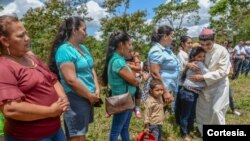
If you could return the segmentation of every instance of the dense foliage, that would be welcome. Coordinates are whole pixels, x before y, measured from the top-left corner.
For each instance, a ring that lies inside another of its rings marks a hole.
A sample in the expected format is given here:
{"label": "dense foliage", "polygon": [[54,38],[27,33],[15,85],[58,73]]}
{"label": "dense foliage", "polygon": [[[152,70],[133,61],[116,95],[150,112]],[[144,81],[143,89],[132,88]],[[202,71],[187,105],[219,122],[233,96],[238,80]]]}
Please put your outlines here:
{"label": "dense foliage", "polygon": [[[175,29],[175,39],[178,47],[179,37],[182,35],[187,34],[187,29],[185,28],[183,22],[192,25],[198,24],[200,18],[198,14],[199,7],[198,0],[187,0],[177,4],[174,0],[171,0],[167,3],[162,4],[155,8],[154,7],[155,15],[152,21],[147,21],[147,11],[142,11],[138,10],[132,13],[127,12],[130,5],[130,0],[109,0],[104,2],[102,8],[106,8],[108,15],[100,20],[101,26],[100,31],[102,34],[102,40],[97,40],[91,36],[87,37],[85,44],[90,49],[95,61],[96,69],[99,77],[100,76],[104,62],[105,56],[105,51],[107,47],[107,41],[111,32],[115,30],[125,30],[132,36],[134,49],[142,53],[143,61],[146,59],[148,51],[150,48],[150,37],[153,29],[158,25],[167,24]],[[83,1],[81,6],[72,5],[72,3],[55,0],[51,0],[46,2],[44,6],[36,9],[31,9],[25,14],[21,20],[23,21],[31,39],[31,43],[32,51],[45,61],[48,59],[50,49],[56,33],[60,24],[66,18],[73,15],[83,16],[87,21],[92,19],[86,16],[87,14],[86,0]],[[247,40],[250,34],[250,13],[248,12],[250,9],[250,2],[245,0],[210,0],[216,3],[214,5],[210,10],[211,20],[211,26],[218,34],[218,38],[220,42],[224,41],[226,39],[231,39],[235,36],[234,40],[242,39]]]}
{"label": "dense foliage", "polygon": [[210,1],[215,2],[215,5],[211,7],[209,12],[211,16],[210,21],[211,21],[211,25],[210,25],[218,34],[217,39],[219,42],[223,42],[225,40],[234,40],[235,42],[241,39],[245,40],[249,40],[250,32],[250,24],[249,26],[250,18],[250,12],[249,14],[250,6],[250,1],[248,0],[212,0]]}
{"label": "dense foliage", "polygon": [[166,23],[170,26],[175,30],[175,35],[176,45],[180,44],[179,43],[180,36],[188,34],[187,33],[188,28],[185,28],[183,24],[185,23],[191,25],[195,25],[199,23],[200,18],[198,14],[199,10],[198,0],[187,0],[180,3],[176,3],[176,0],[171,0],[167,3],[161,4],[160,6],[154,9],[156,14],[154,18],[154,22],[157,23],[162,23],[166,24]]}
{"label": "dense foliage", "polygon": [[76,14],[79,13],[83,16],[87,14],[86,9],[87,8],[83,6],[77,9],[73,7],[70,3],[65,2],[56,0],[52,0],[48,2],[42,7],[28,10],[28,11],[21,20],[23,21],[26,28],[31,39],[31,45],[32,51],[40,57],[46,62],[49,56],[49,52],[52,45],[52,42],[54,39],[58,29],[63,20],[68,17]]}

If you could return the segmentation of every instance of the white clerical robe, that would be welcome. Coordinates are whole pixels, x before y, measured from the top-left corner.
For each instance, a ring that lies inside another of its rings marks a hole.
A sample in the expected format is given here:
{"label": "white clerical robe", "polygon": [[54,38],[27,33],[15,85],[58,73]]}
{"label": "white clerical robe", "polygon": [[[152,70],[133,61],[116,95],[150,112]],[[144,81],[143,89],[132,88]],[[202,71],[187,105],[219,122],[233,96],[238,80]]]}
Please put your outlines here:
{"label": "white clerical robe", "polygon": [[216,124],[225,124],[225,116],[227,108],[229,104],[229,81],[228,76],[230,69],[231,64],[230,63],[230,56],[226,49],[224,47],[217,44],[214,44],[213,48],[209,51],[206,54],[205,60],[205,64],[207,65],[209,72],[204,75],[203,76],[207,85],[208,86],[204,89],[203,94],[200,94],[197,101],[196,112],[196,118],[198,126],[198,128],[202,136],[203,136],[202,127],[202,125],[207,124],[207,125]]}

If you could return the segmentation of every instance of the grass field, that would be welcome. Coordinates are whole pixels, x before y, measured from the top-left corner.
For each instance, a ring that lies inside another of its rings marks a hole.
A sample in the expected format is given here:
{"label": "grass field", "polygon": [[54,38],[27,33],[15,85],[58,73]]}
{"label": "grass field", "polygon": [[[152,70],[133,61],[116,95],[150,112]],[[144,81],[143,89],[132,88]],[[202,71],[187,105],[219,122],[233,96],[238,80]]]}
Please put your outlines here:
{"label": "grass field", "polygon": [[[249,81],[250,77],[246,78],[241,77],[237,80],[233,81],[231,81],[231,86],[233,90],[235,104],[238,111],[239,111],[243,114],[240,116],[233,115],[229,107],[228,110],[226,117],[226,120],[227,124],[250,124],[250,92]],[[102,108],[96,108],[95,111],[95,122],[90,125],[89,133],[88,131],[87,137],[89,141],[108,141],[108,138],[111,125],[111,119],[113,118],[105,118],[105,112],[104,107],[100,107]],[[163,134],[165,138],[169,141],[181,141],[182,139],[179,132],[179,127],[175,124],[174,117],[170,115],[167,115],[163,127]],[[139,133],[142,129],[143,131],[143,119],[136,119],[134,115],[135,114],[133,114],[130,125],[130,131],[131,141],[135,141],[138,132]],[[199,134],[195,130],[194,134],[195,136],[194,141],[199,141],[202,139],[196,136]]]}

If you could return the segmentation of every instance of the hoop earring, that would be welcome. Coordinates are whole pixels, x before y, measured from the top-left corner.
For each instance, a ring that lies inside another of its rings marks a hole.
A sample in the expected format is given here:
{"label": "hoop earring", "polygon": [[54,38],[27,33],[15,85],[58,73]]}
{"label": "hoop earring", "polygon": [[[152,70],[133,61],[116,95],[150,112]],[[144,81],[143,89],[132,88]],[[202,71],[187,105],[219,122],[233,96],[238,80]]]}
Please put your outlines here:
{"label": "hoop earring", "polygon": [[8,55],[12,55],[11,54],[8,46],[7,49]]}

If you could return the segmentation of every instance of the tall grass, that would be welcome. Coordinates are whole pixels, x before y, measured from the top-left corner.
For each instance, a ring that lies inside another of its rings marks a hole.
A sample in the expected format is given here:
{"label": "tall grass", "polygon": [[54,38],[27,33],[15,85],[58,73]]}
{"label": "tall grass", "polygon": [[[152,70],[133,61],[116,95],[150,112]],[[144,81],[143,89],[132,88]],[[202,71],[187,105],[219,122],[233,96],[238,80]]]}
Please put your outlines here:
{"label": "tall grass", "polygon": [[[231,88],[233,89],[235,105],[237,110],[243,114],[240,116],[233,115],[229,107],[228,110],[226,117],[226,120],[227,124],[250,124],[250,96],[249,77],[245,78],[241,76],[238,80],[231,81]],[[108,141],[109,132],[110,130],[112,117],[108,118],[105,118],[105,110],[103,105],[101,108],[96,108],[95,111],[95,119],[94,123],[90,125],[90,128],[87,137],[89,141]],[[169,141],[181,141],[182,139],[180,136],[179,127],[175,124],[175,120],[173,115],[167,114],[164,125],[163,126],[163,134],[165,138]],[[143,119],[136,119],[134,115],[134,113],[131,120],[130,128],[130,132],[131,140],[135,141],[138,133],[143,130]],[[202,139],[198,137],[198,131],[194,131],[194,139],[195,141],[199,141]]]}

